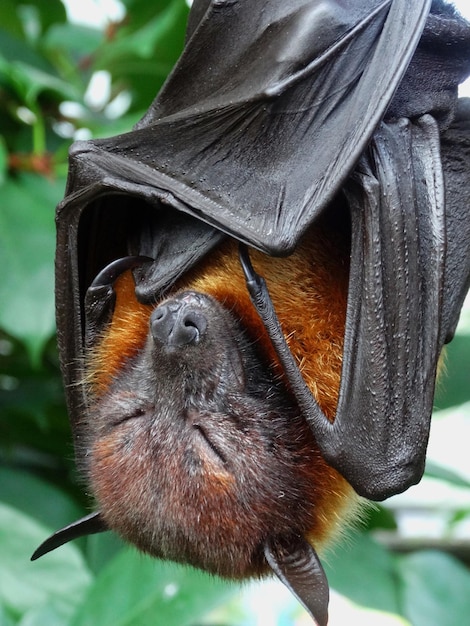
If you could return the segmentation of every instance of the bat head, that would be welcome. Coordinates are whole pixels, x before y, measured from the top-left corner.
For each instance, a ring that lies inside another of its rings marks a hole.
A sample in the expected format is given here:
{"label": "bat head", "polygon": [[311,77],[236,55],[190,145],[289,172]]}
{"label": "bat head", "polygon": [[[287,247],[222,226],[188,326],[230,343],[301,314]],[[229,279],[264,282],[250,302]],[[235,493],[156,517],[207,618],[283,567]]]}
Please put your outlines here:
{"label": "bat head", "polygon": [[154,556],[187,562],[224,576],[243,576],[261,564],[263,544],[271,529],[280,534],[287,532],[285,508],[292,508],[298,529],[305,532],[311,524],[310,511],[302,510],[302,498],[310,488],[311,441],[307,429],[289,405],[272,376],[262,368],[254,348],[231,314],[214,299],[202,293],[184,291],[158,305],[150,314],[146,341],[136,356],[128,362],[103,396],[97,399],[90,409],[90,458],[88,470],[93,488],[107,524]]}
{"label": "bat head", "polygon": [[[327,506],[329,490],[347,491],[341,478],[325,464],[316,447],[312,434],[276,369],[267,361],[261,345],[230,305],[203,291],[181,289],[154,306],[135,304],[140,326],[138,343],[117,368],[112,361],[124,353],[120,334],[137,323],[130,320],[129,293],[135,288],[129,272],[114,285],[117,298],[113,318],[90,360],[88,382],[92,399],[88,413],[86,453],[81,456],[83,468],[91,484],[105,524],[153,556],[189,563],[222,576],[239,578],[267,571],[264,549],[273,538],[316,534],[318,540],[325,532],[319,511]],[[110,366],[117,371],[104,385],[102,372]],[[123,319],[119,313],[123,301],[127,304]]]}

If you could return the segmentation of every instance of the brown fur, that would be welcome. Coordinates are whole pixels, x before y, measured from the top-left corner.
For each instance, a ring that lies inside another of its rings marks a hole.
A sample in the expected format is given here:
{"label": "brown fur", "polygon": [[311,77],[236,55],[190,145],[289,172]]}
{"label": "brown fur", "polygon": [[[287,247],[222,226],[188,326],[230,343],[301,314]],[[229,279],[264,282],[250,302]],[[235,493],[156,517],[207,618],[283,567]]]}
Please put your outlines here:
{"label": "brown fur", "polygon": [[[355,497],[348,483],[322,459],[304,419],[294,415],[254,417],[244,428],[244,443],[239,443],[230,425],[220,427],[221,444],[233,461],[225,469],[204,444],[192,441],[191,449],[197,448],[199,467],[188,473],[183,462],[189,446],[182,435],[175,436],[171,422],[144,431],[135,419],[109,430],[107,423],[120,402],[126,404],[134,391],[117,383],[125,369],[144,349],[149,331],[149,318],[154,308],[136,302],[132,277],[129,272],[120,277],[115,286],[117,297],[114,316],[90,362],[89,377],[97,404],[97,423],[91,443],[90,479],[107,523],[142,549],[157,556],[187,562],[221,575],[236,577],[262,573],[265,569],[261,548],[268,535],[296,532],[305,536],[317,547],[336,534],[343,517],[354,510]],[[348,246],[346,237],[323,225],[311,229],[294,254],[286,259],[276,259],[258,252],[252,252],[253,265],[265,277],[283,330],[292,351],[301,366],[303,375],[326,415],[333,420],[339,391],[348,279]],[[280,379],[282,372],[268,337],[250,301],[239,262],[237,243],[228,240],[176,285],[174,293],[190,290],[210,295],[239,320],[265,361],[271,363]],[[170,452],[165,457],[164,475],[156,466],[154,438],[160,439]],[[269,418],[282,435],[275,436],[276,449],[271,456],[264,432]],[[155,528],[156,510],[166,519],[164,526]]]}

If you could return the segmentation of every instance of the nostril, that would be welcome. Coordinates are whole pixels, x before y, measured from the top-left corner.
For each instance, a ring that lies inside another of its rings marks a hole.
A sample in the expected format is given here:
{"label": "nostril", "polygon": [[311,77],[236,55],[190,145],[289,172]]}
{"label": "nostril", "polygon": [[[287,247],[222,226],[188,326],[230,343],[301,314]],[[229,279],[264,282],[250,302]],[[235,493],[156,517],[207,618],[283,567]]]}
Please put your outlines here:
{"label": "nostril", "polygon": [[203,335],[207,327],[207,320],[205,315],[198,311],[190,310],[186,312],[185,311],[182,322],[185,327],[189,329],[193,328],[198,335]]}
{"label": "nostril", "polygon": [[153,338],[161,343],[167,343],[167,340],[171,333],[174,325],[174,320],[169,307],[165,304],[158,306],[152,314],[150,321],[151,330]]}
{"label": "nostril", "polygon": [[165,317],[168,312],[168,308],[164,306],[161,306],[156,309],[152,317],[153,317],[153,322],[161,322]]}
{"label": "nostril", "polygon": [[168,346],[182,346],[199,342],[207,327],[207,320],[204,314],[200,311],[194,308],[194,304],[185,302],[176,302],[172,302],[163,304],[156,308],[151,317],[150,323],[152,335],[155,341]]}
{"label": "nostril", "polygon": [[191,344],[195,344],[199,342],[207,327],[207,321],[205,316],[199,311],[193,309],[188,306],[184,306],[178,313],[169,341],[170,344],[179,346]]}

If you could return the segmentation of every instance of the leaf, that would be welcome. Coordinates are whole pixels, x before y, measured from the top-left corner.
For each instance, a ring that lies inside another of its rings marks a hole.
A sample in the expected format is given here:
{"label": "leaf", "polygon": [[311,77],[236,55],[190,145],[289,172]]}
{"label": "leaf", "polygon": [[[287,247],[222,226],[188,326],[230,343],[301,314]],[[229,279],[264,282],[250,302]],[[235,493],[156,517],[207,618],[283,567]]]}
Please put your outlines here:
{"label": "leaf", "polygon": [[369,532],[376,529],[387,530],[397,530],[397,524],[393,511],[375,503],[372,506],[368,507],[365,512],[365,520],[364,527]]}
{"label": "leaf", "polygon": [[54,299],[53,278],[55,239],[54,208],[63,193],[65,180],[50,181],[40,176],[23,174],[16,179],[9,178],[0,189],[2,200],[0,211],[0,266],[5,269],[0,276],[0,327],[13,336],[21,340],[27,347],[32,359],[37,362],[44,345],[54,331]]}
{"label": "leaf", "polygon": [[146,0],[121,0],[126,8],[126,19],[120,31],[124,36],[130,33],[138,30],[156,16],[167,11],[182,11],[187,19],[189,9],[186,0],[154,0],[151,4]]}
{"label": "leaf", "polygon": [[93,120],[87,120],[87,125],[93,133],[93,138],[109,137],[113,135],[124,133],[129,131],[137,122],[144,115],[145,111],[140,111],[137,113],[123,116],[116,119],[108,119],[95,121]]}
{"label": "leaf", "polygon": [[27,472],[0,467],[0,501],[28,515],[48,527],[54,529],[62,527],[86,513],[67,495],[60,489]]}
{"label": "leaf", "polygon": [[441,480],[447,482],[456,487],[458,487],[470,489],[470,482],[463,477],[457,472],[451,469],[442,466],[437,463],[427,460],[425,470],[425,475],[430,478]]}
{"label": "leaf", "polygon": [[44,32],[50,28],[53,24],[65,22],[67,16],[64,4],[59,0],[48,0],[46,4],[43,0],[26,0],[21,4],[32,6],[34,6],[38,13],[42,27],[42,31]]}
{"label": "leaf", "polygon": [[[14,28],[10,31],[5,30],[5,23],[0,21],[1,26],[0,29],[0,59],[4,60],[6,64],[0,72],[0,77],[2,72],[7,72],[9,64],[13,62],[21,62],[30,66],[46,72],[54,72],[53,67],[48,60],[44,58],[42,54],[37,51],[30,43],[18,36]],[[2,0],[0,12],[0,20],[4,9]]]}
{"label": "leaf", "polygon": [[[16,10],[17,6],[16,0],[3,0],[0,4],[0,17],[1,31],[3,31],[11,33],[17,37],[24,37],[24,33],[21,21]],[[0,38],[0,50],[2,49],[1,40],[1,35]]]}
{"label": "leaf", "polygon": [[64,50],[75,60],[79,61],[95,52],[95,51],[102,42],[104,37],[102,32],[97,29],[77,24],[67,23],[54,25],[50,30],[45,40],[45,45],[48,51]]}
{"label": "leaf", "polygon": [[6,612],[4,608],[0,604],[0,625],[3,626],[14,626],[14,623],[12,619]]}
{"label": "leaf", "polygon": [[[51,606],[45,606],[27,612],[23,617],[17,626],[68,626],[68,619]],[[2,621],[0,624],[3,626]]]}
{"label": "leaf", "polygon": [[445,348],[444,371],[438,382],[436,390],[435,406],[442,409],[461,404],[470,400],[470,391],[468,370],[470,349],[470,334],[456,334],[451,343]]}
{"label": "leaf", "polygon": [[163,83],[175,63],[183,48],[188,8],[183,0],[160,0],[156,3],[134,2],[129,10],[129,24],[118,27],[116,37],[96,52],[94,70],[103,69],[109,71],[113,77],[113,85],[128,89],[133,95],[131,111],[146,109]]}
{"label": "leaf", "polygon": [[20,617],[29,611],[50,605],[55,612],[64,617],[69,617],[82,600],[85,592],[91,581],[91,576],[78,549],[71,545],[64,546],[59,550],[31,563],[29,559],[34,549],[42,542],[49,532],[46,528],[41,526],[29,517],[10,507],[0,503],[0,549],[2,557],[0,561],[0,603],[4,605],[8,611]]}
{"label": "leaf", "polygon": [[[161,3],[160,7],[146,3],[150,10],[145,18],[137,12],[130,14],[129,25],[120,27],[114,40],[108,41],[100,51],[99,62],[101,68],[109,69],[113,66],[113,61],[119,59],[123,61],[130,58],[149,59],[156,63],[163,54],[168,59],[168,50],[161,50],[159,54],[155,55],[155,48],[163,38],[167,37],[169,33],[175,34],[175,28],[179,31],[179,25],[181,16],[187,17],[187,10],[181,0],[173,0],[168,2]],[[180,50],[182,49],[183,41],[179,45]]]}
{"label": "leaf", "polygon": [[[45,3],[44,0],[3,0],[0,4],[0,23],[4,31],[24,40],[30,33],[28,26],[28,15],[31,20],[31,7],[39,23],[39,30],[44,32],[53,24],[59,22],[64,22],[66,18],[66,12],[61,0],[49,0]],[[32,30],[36,30],[35,25]]]}
{"label": "leaf", "polygon": [[104,533],[94,534],[87,537],[85,553],[88,565],[93,573],[97,573],[102,570],[104,566],[122,550],[124,546],[123,540],[118,537],[114,532],[102,532]]}
{"label": "leaf", "polygon": [[451,556],[435,551],[422,551],[399,558],[399,568],[402,579],[402,601],[404,614],[414,626],[455,626],[468,623],[470,612],[470,573],[461,563]]}
{"label": "leaf", "polygon": [[236,586],[189,568],[171,563],[158,561],[142,555],[131,549],[126,549],[108,564],[96,581],[87,598],[72,621],[70,626],[136,626],[154,626],[160,624],[167,626],[183,626],[193,623],[237,591]]}
{"label": "leaf", "polygon": [[5,80],[24,104],[34,110],[40,95],[46,92],[53,95],[57,100],[76,100],[80,99],[81,94],[73,85],[57,76],[53,73],[48,72],[23,62],[19,61],[7,62],[0,57],[0,74],[2,74]]}
{"label": "leaf", "polygon": [[6,144],[3,137],[0,135],[0,186],[5,182],[5,178],[7,173],[8,165],[8,152]]}
{"label": "leaf", "polygon": [[45,347],[41,367],[33,366],[24,346],[0,333],[0,345],[7,346],[7,353],[0,355],[0,453],[5,449],[10,464],[14,463],[16,456],[21,467],[27,467],[29,459],[36,471],[49,474],[57,482],[70,480],[70,446],[71,434],[66,412],[63,386],[60,379],[57,351],[53,338]]}
{"label": "leaf", "polygon": [[353,600],[356,604],[399,615],[400,611],[397,584],[397,573],[395,557],[366,534],[354,534],[347,544],[335,549],[333,555],[328,554],[324,560],[326,572],[330,584],[335,590]]}

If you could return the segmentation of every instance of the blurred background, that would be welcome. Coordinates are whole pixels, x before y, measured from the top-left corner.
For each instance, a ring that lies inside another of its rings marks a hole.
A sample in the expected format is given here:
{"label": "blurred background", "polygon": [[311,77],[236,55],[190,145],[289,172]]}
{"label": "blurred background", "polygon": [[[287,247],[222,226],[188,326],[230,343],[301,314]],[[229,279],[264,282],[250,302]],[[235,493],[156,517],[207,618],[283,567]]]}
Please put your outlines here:
{"label": "blurred background", "polygon": [[[0,626],[107,626],[185,625],[192,626],[285,626],[311,623],[283,586],[272,581],[241,586],[226,583],[186,568],[147,559],[108,533],[72,543],[32,564],[28,558],[50,532],[89,512],[89,502],[77,478],[58,365],[54,331],[53,270],[55,238],[54,211],[65,190],[68,148],[73,140],[107,136],[128,131],[143,114],[167,76],[182,49],[188,6],[184,0],[1,0],[0,13]],[[357,622],[366,625],[458,626],[469,622],[470,598],[470,308],[465,308],[457,334],[447,351],[446,371],[438,387],[425,479],[418,486],[370,511],[363,524],[324,557],[333,592],[330,626]],[[454,3],[470,17],[468,0]]]}

